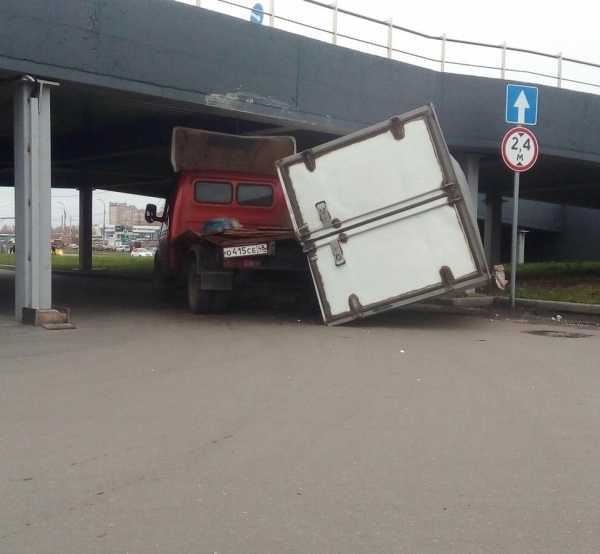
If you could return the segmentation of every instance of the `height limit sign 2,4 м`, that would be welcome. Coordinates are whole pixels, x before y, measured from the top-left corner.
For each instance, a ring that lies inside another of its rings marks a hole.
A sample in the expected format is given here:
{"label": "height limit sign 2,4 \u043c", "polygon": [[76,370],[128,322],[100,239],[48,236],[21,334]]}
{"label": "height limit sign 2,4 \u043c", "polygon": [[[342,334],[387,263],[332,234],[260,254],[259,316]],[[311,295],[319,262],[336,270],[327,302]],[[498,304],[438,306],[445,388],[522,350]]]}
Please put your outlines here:
{"label": "height limit sign 2,4 \u043c", "polygon": [[508,130],[505,134],[502,140],[501,149],[502,158],[507,167],[513,171],[521,173],[526,171],[532,167],[537,161],[539,154],[539,148],[537,139],[533,132],[524,127],[516,127]]}

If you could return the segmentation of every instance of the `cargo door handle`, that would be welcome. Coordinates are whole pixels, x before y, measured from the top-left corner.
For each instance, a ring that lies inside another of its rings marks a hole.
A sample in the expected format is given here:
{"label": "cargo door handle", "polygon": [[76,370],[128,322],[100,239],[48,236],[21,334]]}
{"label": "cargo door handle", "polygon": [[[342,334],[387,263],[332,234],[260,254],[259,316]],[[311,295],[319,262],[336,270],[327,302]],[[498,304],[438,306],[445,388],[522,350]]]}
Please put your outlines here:
{"label": "cargo door handle", "polygon": [[325,227],[333,226],[334,228],[338,228],[342,225],[338,218],[332,218],[325,201],[320,201],[315,204],[320,220]]}
{"label": "cargo door handle", "polygon": [[346,261],[344,255],[343,250],[341,246],[340,241],[336,239],[329,243],[334,259],[335,264],[337,267],[345,265]]}

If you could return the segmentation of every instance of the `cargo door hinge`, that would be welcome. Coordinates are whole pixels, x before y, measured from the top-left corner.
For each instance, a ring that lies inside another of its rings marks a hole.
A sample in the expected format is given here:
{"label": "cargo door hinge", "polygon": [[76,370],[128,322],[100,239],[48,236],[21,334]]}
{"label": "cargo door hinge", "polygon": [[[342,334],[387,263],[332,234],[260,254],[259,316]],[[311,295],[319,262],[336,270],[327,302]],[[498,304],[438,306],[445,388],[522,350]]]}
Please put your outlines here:
{"label": "cargo door hinge", "polygon": [[354,315],[358,317],[362,317],[362,313],[363,307],[358,296],[355,294],[351,294],[348,299],[348,302],[350,310]]}
{"label": "cargo door hinge", "polygon": [[307,224],[306,223],[301,225],[298,229],[298,235],[301,240],[307,239],[310,235],[310,230]]}
{"label": "cargo door hinge", "polygon": [[455,282],[455,278],[450,267],[446,266],[442,266],[439,271],[440,276],[442,282],[444,286],[452,288]]}
{"label": "cargo door hinge", "polygon": [[443,188],[448,198],[448,203],[451,205],[461,201],[462,197],[461,192],[459,186],[455,183],[447,183]]}

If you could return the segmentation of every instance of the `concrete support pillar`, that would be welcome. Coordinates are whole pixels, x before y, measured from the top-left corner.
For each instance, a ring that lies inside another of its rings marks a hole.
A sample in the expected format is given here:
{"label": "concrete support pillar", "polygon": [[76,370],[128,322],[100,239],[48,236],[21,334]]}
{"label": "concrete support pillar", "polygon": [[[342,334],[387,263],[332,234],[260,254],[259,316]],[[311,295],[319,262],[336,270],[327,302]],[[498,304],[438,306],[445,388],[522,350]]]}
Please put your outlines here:
{"label": "concrete support pillar", "polygon": [[18,321],[23,321],[23,307],[35,310],[51,309],[51,258],[50,247],[51,225],[51,135],[50,102],[51,87],[57,84],[25,76],[16,83],[14,94],[14,167],[16,247],[15,306],[15,316]]}
{"label": "concrete support pillar", "polygon": [[79,267],[81,271],[91,271],[92,267],[92,212],[93,190],[91,186],[81,186],[79,189]]}
{"label": "concrete support pillar", "polygon": [[478,202],[479,184],[480,155],[475,154],[466,154],[464,158],[464,163],[465,173],[471,193],[473,215],[477,221]]}
{"label": "concrete support pillar", "polygon": [[487,260],[490,265],[500,264],[501,260],[502,207],[502,194],[496,191],[491,191],[487,193],[486,204],[486,211],[484,235],[484,244]]}

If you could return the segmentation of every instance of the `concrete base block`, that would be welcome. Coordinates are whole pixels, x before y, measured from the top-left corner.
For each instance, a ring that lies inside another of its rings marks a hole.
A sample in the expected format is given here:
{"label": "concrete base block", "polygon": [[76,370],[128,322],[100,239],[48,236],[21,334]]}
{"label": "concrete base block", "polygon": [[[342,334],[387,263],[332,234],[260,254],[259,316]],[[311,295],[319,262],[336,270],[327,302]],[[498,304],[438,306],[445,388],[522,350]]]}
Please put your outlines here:
{"label": "concrete base block", "polygon": [[74,329],[75,327],[70,320],[70,309],[38,309],[25,307],[22,311],[22,323],[27,325],[40,326],[49,330],[66,329]]}

